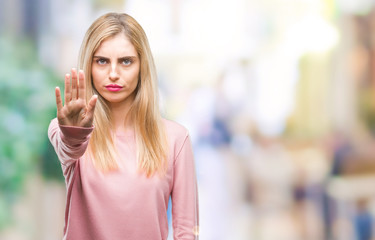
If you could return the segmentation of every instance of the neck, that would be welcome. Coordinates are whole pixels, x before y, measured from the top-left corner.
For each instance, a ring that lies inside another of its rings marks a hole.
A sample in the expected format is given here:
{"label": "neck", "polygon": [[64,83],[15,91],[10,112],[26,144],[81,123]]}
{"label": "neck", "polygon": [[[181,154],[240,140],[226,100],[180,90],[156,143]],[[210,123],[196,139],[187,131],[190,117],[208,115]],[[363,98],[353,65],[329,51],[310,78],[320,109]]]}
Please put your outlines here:
{"label": "neck", "polygon": [[110,106],[112,122],[115,131],[118,132],[124,132],[132,128],[133,127],[133,123],[130,114],[130,104],[118,103],[111,103]]}

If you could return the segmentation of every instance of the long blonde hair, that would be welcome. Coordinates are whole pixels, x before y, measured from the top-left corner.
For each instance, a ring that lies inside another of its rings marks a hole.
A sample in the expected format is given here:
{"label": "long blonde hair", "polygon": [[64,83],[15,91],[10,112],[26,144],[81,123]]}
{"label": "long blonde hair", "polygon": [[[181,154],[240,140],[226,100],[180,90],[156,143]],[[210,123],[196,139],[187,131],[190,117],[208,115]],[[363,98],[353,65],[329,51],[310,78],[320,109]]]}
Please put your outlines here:
{"label": "long blonde hair", "polygon": [[140,61],[140,68],[138,84],[136,90],[136,95],[129,113],[135,125],[136,150],[139,169],[145,173],[148,177],[152,176],[155,172],[165,173],[167,166],[167,141],[159,109],[156,78],[156,72],[153,58],[145,32],[136,20],[130,16],[124,13],[107,13],[94,21],[87,31],[80,50],[79,67],[84,70],[87,90],[87,102],[93,94],[98,95],[98,99],[94,115],[94,130],[89,143],[89,152],[97,169],[107,172],[118,169],[118,165],[116,161],[116,148],[114,142],[114,137],[111,123],[110,110],[106,102],[98,93],[93,85],[91,70],[93,59],[93,55],[103,41],[118,34],[122,33],[127,36],[137,51]]}

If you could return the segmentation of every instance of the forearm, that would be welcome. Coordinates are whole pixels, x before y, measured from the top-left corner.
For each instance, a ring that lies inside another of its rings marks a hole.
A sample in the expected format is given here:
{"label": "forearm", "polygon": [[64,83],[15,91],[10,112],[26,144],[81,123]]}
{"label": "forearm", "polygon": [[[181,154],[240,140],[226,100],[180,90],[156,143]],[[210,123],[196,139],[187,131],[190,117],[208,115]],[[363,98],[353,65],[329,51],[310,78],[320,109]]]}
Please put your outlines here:
{"label": "forearm", "polygon": [[66,165],[79,158],[84,154],[88,146],[89,140],[93,127],[89,128],[76,127],[64,126],[59,125],[57,119],[53,119],[49,125],[48,134],[50,141],[53,146],[58,157],[62,164]]}

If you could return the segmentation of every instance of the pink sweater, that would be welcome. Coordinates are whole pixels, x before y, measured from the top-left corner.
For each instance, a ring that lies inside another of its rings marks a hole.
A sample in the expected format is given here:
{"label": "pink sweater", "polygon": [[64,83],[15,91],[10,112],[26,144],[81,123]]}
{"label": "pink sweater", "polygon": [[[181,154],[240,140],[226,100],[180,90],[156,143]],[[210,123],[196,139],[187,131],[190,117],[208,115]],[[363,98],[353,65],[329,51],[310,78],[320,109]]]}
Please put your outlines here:
{"label": "pink sweater", "polygon": [[65,217],[64,240],[166,240],[168,235],[168,225],[167,212],[169,196],[172,200],[172,220],[174,239],[198,239],[198,229],[199,223],[197,186],[194,162],[191,143],[187,130],[175,122],[164,120],[166,127],[169,144],[168,165],[167,175],[162,178],[156,175],[150,178],[137,172],[135,137],[133,132],[116,135],[116,146],[121,158],[117,160],[120,170],[107,174],[103,174],[95,169],[91,160],[85,153],[93,128],[68,127],[59,125],[57,119],[52,119],[48,131],[48,136],[60,160],[67,187],[67,197]]}

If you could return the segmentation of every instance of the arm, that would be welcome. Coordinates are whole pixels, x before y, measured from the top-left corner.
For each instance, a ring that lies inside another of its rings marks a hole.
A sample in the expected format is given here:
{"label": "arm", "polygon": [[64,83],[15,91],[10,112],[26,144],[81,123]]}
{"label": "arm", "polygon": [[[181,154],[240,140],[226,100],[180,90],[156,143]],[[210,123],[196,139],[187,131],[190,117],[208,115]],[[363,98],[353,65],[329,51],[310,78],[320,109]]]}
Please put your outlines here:
{"label": "arm", "polygon": [[79,127],[65,126],[59,125],[57,119],[53,119],[50,124],[48,130],[48,136],[51,142],[60,161],[63,165],[67,166],[74,162],[84,154],[87,148],[93,127],[88,128],[86,127]]}
{"label": "arm", "polygon": [[51,121],[48,131],[49,138],[62,164],[69,165],[85,153],[88,143],[89,135],[93,129],[92,127],[94,111],[97,100],[97,96],[93,95],[88,103],[86,101],[86,95],[85,78],[82,70],[77,73],[76,69],[72,69],[70,74],[65,74],[65,100],[63,105],[61,97],[61,93],[58,87],[55,89],[57,112],[57,118]]}
{"label": "arm", "polygon": [[174,162],[174,182],[171,196],[172,200],[172,209],[173,231],[175,240],[193,240],[191,239],[197,240],[199,232],[199,209],[197,185],[193,153],[190,139],[187,134],[183,145]]}

